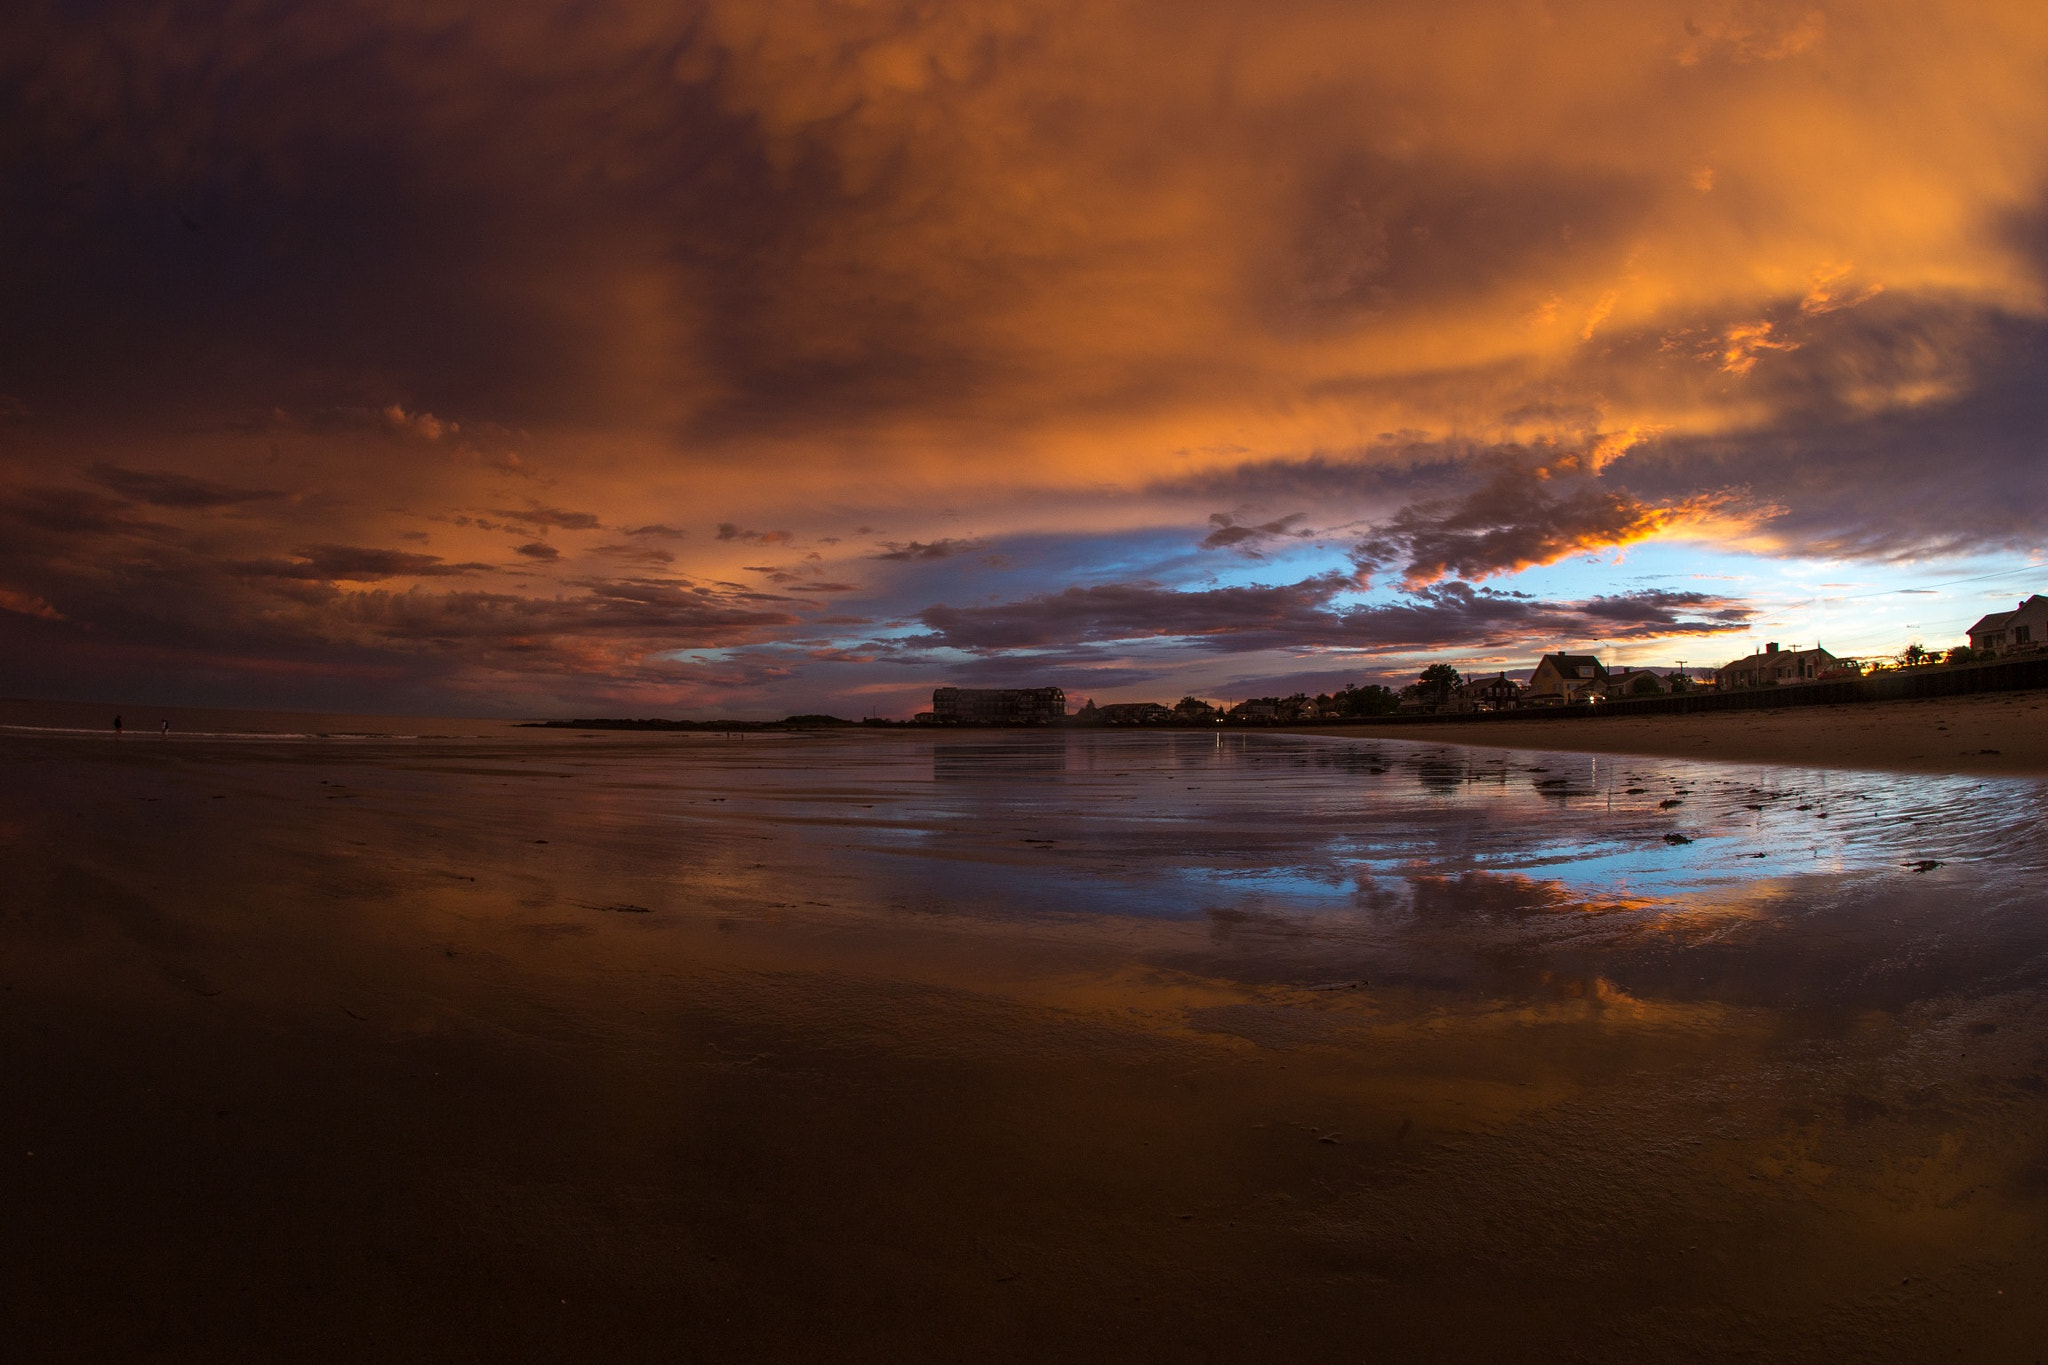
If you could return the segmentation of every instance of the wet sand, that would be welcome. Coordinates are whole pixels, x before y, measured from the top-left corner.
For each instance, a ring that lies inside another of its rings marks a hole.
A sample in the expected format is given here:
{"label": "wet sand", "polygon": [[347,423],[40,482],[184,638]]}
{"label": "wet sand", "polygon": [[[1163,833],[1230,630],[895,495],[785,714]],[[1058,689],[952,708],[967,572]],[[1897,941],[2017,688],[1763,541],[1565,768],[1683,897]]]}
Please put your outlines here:
{"label": "wet sand", "polygon": [[0,1208],[0,1308],[15,1359],[936,1360],[2033,1360],[2048,1331],[2048,923],[2041,915],[2048,784],[1273,736],[847,736],[229,743],[0,736]]}
{"label": "wet sand", "polygon": [[1578,751],[1917,772],[2048,777],[2048,694],[2036,691],[1925,700],[1670,716],[1600,716],[1582,720],[1346,726],[1318,732],[1514,748],[1554,748]]}

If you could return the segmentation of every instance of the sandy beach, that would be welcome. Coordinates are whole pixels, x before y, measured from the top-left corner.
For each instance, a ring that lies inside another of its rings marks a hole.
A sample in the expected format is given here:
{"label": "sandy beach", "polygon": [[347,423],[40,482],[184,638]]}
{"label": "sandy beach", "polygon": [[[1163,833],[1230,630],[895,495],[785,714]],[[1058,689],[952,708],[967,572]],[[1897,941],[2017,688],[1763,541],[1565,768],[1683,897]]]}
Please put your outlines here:
{"label": "sandy beach", "polygon": [[1655,755],[1747,763],[1770,763],[1915,772],[2048,777],[2048,693],[2015,692],[1956,698],[1676,716],[1596,716],[1581,720],[1490,721],[1483,723],[1360,725],[1310,731],[1509,748],[1545,748],[1600,753]]}
{"label": "sandy beach", "polygon": [[2042,1152],[2048,1140],[2048,934],[2037,917],[2041,853],[2009,831],[2039,824],[2048,790],[2034,781],[1936,777],[1908,789],[1877,775],[1287,736],[595,737],[242,742],[0,736],[0,1076],[1,1304],[15,1359],[938,1360],[1921,1360],[1942,1352],[2017,1361],[2047,1336]]}

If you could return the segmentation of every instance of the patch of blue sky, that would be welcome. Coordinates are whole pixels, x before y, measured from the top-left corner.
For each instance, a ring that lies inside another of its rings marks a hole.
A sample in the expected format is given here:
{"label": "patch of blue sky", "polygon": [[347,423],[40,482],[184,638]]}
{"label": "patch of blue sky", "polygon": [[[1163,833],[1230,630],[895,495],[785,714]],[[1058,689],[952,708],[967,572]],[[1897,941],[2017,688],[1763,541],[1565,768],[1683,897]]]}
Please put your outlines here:
{"label": "patch of blue sky", "polygon": [[994,548],[1009,564],[1003,575],[1008,596],[1058,591],[1070,586],[1146,579],[1173,583],[1192,576],[1182,566],[1198,554],[1195,537],[1186,526],[1165,526],[1086,534],[1036,534],[1005,537]]}
{"label": "patch of blue sky", "polygon": [[1574,641],[1559,644],[1600,650],[1614,662],[1653,666],[1716,664],[1759,650],[1766,643],[1824,645],[1839,656],[1895,652],[1912,638],[1937,648],[1963,642],[1965,629],[1979,616],[2048,583],[2048,569],[2019,554],[1956,556],[1895,563],[1720,551],[1690,541],[1645,542],[1620,553],[1580,556],[1492,581],[1487,585],[1556,601],[1643,591],[1699,592],[1747,605],[1754,613],[1745,631],[1641,641]]}
{"label": "patch of blue sky", "polygon": [[1292,584],[1333,573],[1349,575],[1354,567],[1341,547],[1305,542],[1265,542],[1257,558],[1227,549],[1200,552],[1200,558],[1191,561],[1195,574],[1181,586],[1197,588]]}

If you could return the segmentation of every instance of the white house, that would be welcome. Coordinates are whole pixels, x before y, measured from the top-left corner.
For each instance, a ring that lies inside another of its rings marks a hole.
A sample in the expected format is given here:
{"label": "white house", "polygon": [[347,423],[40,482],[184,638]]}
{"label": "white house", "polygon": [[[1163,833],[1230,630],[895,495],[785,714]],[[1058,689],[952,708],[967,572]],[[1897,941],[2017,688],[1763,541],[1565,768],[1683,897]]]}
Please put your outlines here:
{"label": "white house", "polygon": [[1608,674],[1600,660],[1593,655],[1545,654],[1540,660],[1524,693],[1524,699],[1528,704],[1545,705],[1565,704],[1599,697],[1606,685]]}
{"label": "white house", "polygon": [[1986,615],[1967,630],[1972,652],[1995,655],[2048,643],[2048,597],[2035,594],[2018,603],[2017,610]]}

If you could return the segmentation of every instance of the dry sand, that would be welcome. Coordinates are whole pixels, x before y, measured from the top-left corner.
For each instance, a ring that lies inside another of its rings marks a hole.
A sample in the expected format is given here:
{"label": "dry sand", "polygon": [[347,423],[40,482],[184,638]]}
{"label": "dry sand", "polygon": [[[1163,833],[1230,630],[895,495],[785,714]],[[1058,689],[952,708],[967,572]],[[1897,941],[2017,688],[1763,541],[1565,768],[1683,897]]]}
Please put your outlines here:
{"label": "dry sand", "polygon": [[1653,755],[1726,761],[1915,772],[2048,777],[2048,692],[2014,692],[1959,698],[1669,716],[1591,716],[1580,719],[1319,727],[1309,733],[1359,735],[1493,747]]}

